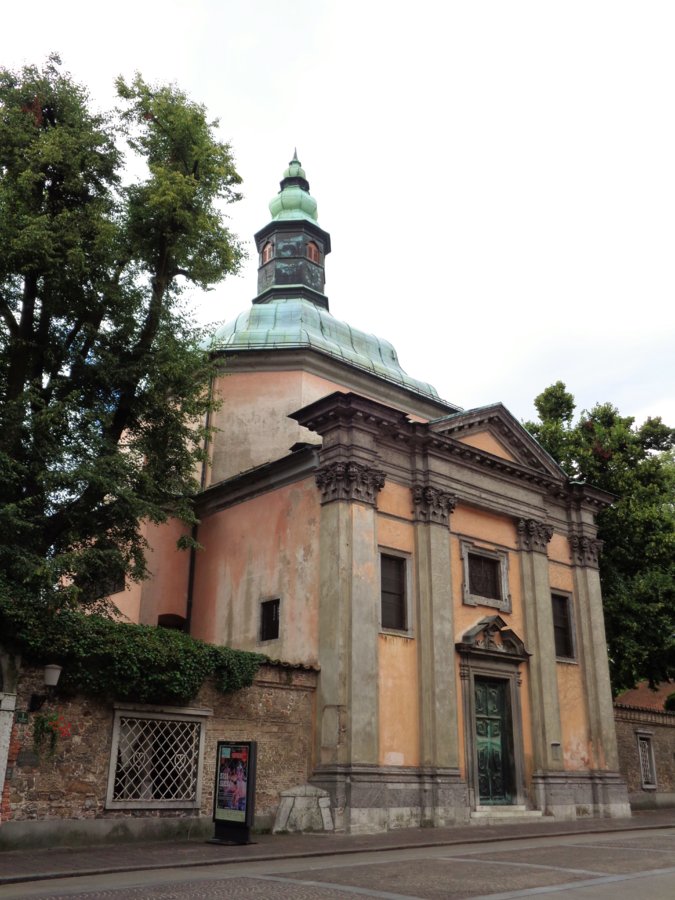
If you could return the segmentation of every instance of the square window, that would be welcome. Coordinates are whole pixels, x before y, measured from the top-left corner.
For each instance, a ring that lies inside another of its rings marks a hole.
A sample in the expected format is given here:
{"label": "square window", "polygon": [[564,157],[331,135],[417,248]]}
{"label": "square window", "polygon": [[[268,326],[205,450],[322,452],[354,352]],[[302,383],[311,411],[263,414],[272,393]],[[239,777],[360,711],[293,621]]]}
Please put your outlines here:
{"label": "square window", "polygon": [[408,627],[406,579],[406,559],[402,557],[381,554],[381,628],[390,630],[406,631]]}
{"label": "square window", "polygon": [[279,636],[280,598],[276,598],[261,602],[260,639],[262,641],[277,640]]}
{"label": "square window", "polygon": [[479,605],[492,607],[504,612],[511,612],[511,600],[508,587],[508,552],[483,548],[468,541],[461,541],[461,554],[463,562],[463,602],[467,605],[477,606]]}
{"label": "square window", "polygon": [[201,775],[203,751],[204,718],[195,715],[158,713],[131,707],[116,709],[114,723],[106,808],[198,808],[201,800]]}
{"label": "square window", "polygon": [[570,596],[561,594],[551,594],[555,649],[556,657],[564,659],[575,659],[575,654],[573,632],[573,625]]}

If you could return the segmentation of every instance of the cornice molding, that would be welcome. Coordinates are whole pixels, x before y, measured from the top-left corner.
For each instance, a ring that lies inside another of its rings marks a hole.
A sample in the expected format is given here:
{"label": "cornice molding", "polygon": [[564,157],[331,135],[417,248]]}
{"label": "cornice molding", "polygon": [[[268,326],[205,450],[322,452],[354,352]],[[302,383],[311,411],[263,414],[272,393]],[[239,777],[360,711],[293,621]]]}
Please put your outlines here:
{"label": "cornice molding", "polygon": [[547,545],[553,537],[553,527],[546,523],[533,519],[520,518],[517,523],[518,549],[522,551],[533,552],[547,553]]}
{"label": "cornice molding", "polygon": [[435,523],[449,526],[451,515],[455,508],[458,498],[452,493],[440,490],[429,485],[420,483],[412,485],[411,489],[414,513],[414,521],[428,524]]}
{"label": "cornice molding", "polygon": [[243,473],[212,485],[195,496],[195,510],[200,519],[220,510],[251,499],[256,496],[263,494],[309,477],[315,473],[319,460],[319,447],[307,446],[279,459],[254,468]]}
{"label": "cornice molding", "polygon": [[338,500],[353,502],[362,502],[375,506],[377,494],[385,484],[385,473],[378,469],[351,461],[336,461],[319,468],[316,472],[316,482],[321,494],[321,505]]}

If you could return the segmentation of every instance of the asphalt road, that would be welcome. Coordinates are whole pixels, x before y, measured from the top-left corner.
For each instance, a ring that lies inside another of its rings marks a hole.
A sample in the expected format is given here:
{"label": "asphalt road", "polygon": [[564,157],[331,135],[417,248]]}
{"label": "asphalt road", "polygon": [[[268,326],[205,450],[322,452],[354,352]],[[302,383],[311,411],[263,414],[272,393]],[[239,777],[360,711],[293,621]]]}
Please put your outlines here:
{"label": "asphalt road", "polygon": [[224,898],[228,900],[270,898],[297,900],[354,900],[358,897],[415,900],[507,900],[524,897],[594,900],[673,900],[675,896],[675,827],[656,830],[530,838],[487,845],[472,844],[357,853],[348,855],[238,863],[234,864],[84,876],[0,886],[0,900],[19,900],[76,897],[80,900],[147,900],[177,898]]}

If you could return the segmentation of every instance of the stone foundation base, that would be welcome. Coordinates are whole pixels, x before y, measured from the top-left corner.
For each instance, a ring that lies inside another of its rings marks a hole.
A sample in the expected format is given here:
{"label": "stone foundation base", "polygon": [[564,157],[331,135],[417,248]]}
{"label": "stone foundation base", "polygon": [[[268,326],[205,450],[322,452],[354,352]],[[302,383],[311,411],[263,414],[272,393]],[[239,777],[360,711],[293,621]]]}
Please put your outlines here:
{"label": "stone foundation base", "polygon": [[458,771],[451,769],[413,769],[401,767],[338,766],[316,769],[311,782],[329,793],[336,831],[352,833],[374,833],[400,828],[448,826],[466,824],[469,820],[468,795],[466,785],[461,779]]}
{"label": "stone foundation base", "polygon": [[143,841],[207,839],[213,835],[214,825],[211,816],[149,817],[130,817],[120,818],[25,820],[6,821],[0,825],[0,851],[30,847],[39,848],[88,846],[92,844]]}
{"label": "stone foundation base", "polygon": [[334,830],[330,807],[331,801],[328,792],[315,786],[306,784],[282,792],[281,799],[277,812],[273,829],[274,833],[311,831],[316,832],[325,831],[330,832]]}
{"label": "stone foundation base", "polygon": [[626,784],[618,773],[608,772],[573,773],[560,772],[548,773],[537,773],[533,776],[532,784],[535,800],[535,806],[546,814],[562,820],[586,816],[618,818],[630,817],[631,813]]}

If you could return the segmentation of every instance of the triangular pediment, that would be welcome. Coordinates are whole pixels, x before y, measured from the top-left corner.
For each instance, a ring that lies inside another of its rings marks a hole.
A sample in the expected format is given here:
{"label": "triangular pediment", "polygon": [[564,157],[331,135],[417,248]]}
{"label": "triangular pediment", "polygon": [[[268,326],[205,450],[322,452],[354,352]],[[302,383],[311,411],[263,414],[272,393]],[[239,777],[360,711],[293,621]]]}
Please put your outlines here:
{"label": "triangular pediment", "polygon": [[488,455],[509,461],[560,480],[567,480],[563,471],[553,459],[538,443],[515,417],[501,404],[495,404],[490,406],[456,413],[429,422],[429,431],[457,441]]}
{"label": "triangular pediment", "polygon": [[481,430],[462,435],[458,438],[460,442],[477,449],[483,450],[501,458],[513,462],[518,462],[516,458],[506,447],[502,442],[500,442],[492,432],[488,430]]}
{"label": "triangular pediment", "polygon": [[521,660],[526,660],[530,655],[520,637],[510,628],[502,617],[498,615],[492,615],[483,618],[463,635],[461,641],[456,644],[457,650],[461,652]]}

